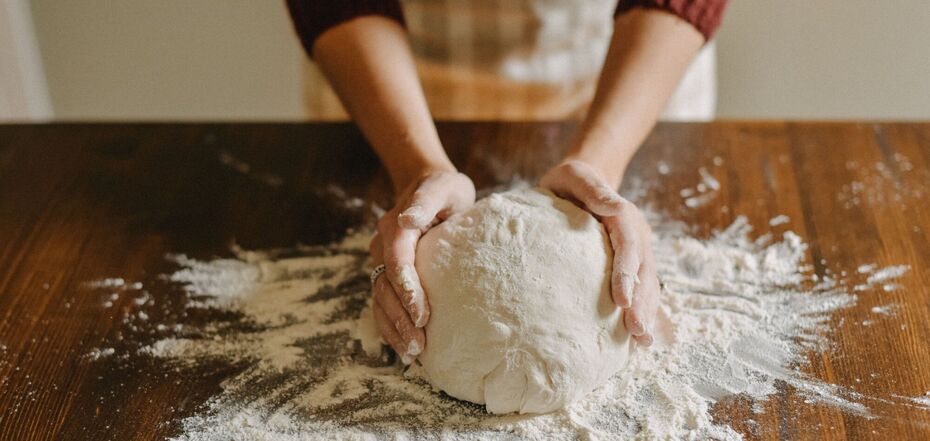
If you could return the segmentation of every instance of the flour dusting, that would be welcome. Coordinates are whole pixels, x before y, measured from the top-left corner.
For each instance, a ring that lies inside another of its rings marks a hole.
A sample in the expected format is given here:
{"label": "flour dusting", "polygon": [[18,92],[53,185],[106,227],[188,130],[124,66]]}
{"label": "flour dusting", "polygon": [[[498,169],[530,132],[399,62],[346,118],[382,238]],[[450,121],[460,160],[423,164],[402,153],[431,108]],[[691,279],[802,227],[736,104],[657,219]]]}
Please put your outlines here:
{"label": "flour dusting", "polygon": [[692,209],[700,207],[708,203],[716,198],[721,186],[718,180],[704,167],[700,167],[698,170],[701,180],[697,185],[680,190],[680,195],[684,200],[684,206]]}
{"label": "flour dusting", "polygon": [[[187,310],[229,311],[223,318],[199,325],[166,324],[151,320],[133,320],[133,326],[148,326],[170,335],[142,348],[134,356],[155,357],[181,371],[217,361],[245,368],[222,383],[222,392],[210,399],[205,410],[182,421],[182,433],[175,439],[193,441],[262,439],[272,441],[327,439],[370,439],[378,436],[475,440],[480,439],[742,439],[742,434],[712,416],[711,408],[721,400],[738,396],[751,401],[753,414],[765,413],[765,402],[780,390],[790,389],[802,395],[807,403],[835,406],[857,415],[874,417],[871,401],[924,405],[927,397],[872,398],[806,375],[804,367],[819,353],[830,350],[831,315],[856,303],[856,292],[881,288],[907,272],[908,267],[860,267],[853,271],[856,281],[816,275],[807,261],[806,243],[790,230],[776,240],[767,234],[753,240],[747,219],[739,217],[731,226],[704,239],[690,235],[685,226],[650,213],[658,271],[667,288],[661,300],[657,345],[635,350],[628,369],[584,399],[559,412],[545,415],[491,416],[480,407],[433,391],[417,365],[405,369],[379,342],[369,306],[368,232],[357,232],[332,245],[265,251],[234,250],[235,258],[202,261],[180,255],[170,257],[179,268],[163,277],[184,287]],[[892,314],[895,307],[886,305],[871,309],[877,317]],[[716,193],[716,186],[703,175],[703,195]],[[143,292],[143,302],[136,306],[151,306],[151,298]],[[115,282],[98,283],[100,289],[114,289]],[[90,357],[113,355],[106,348]]]}

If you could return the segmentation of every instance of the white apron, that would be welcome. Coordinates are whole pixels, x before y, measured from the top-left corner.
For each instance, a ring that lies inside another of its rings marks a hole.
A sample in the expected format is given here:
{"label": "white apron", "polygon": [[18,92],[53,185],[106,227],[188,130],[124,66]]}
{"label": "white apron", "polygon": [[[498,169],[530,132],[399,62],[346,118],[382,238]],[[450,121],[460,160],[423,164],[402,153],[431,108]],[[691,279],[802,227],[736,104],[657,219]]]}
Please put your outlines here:
{"label": "white apron", "polygon": [[[439,120],[561,120],[582,118],[591,100],[612,32],[615,0],[402,0],[407,25],[421,80],[432,115]],[[714,117],[716,92],[714,48],[712,42],[704,48],[692,64],[668,103],[661,117],[666,120],[708,120]],[[308,62],[305,78],[305,93],[308,118],[315,120],[340,120],[348,118],[339,101],[316,66]]]}

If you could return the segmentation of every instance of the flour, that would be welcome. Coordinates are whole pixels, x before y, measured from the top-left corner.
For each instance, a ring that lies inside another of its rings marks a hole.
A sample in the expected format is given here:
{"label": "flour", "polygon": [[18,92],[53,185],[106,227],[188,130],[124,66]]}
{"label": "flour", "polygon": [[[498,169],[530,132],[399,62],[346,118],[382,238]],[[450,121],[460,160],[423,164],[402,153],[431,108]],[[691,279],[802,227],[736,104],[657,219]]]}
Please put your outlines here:
{"label": "flour", "polygon": [[116,288],[123,287],[126,283],[123,278],[107,278],[103,279],[86,283],[85,286],[89,288]]}
{"label": "flour", "polygon": [[664,176],[669,174],[670,172],[670,168],[668,164],[664,161],[659,161],[657,164],[657,170],[659,174]]}
{"label": "flour", "polygon": [[790,222],[790,217],[789,217],[785,215],[779,215],[774,217],[769,220],[769,225],[774,227],[775,226],[781,225]]}
{"label": "flour", "polygon": [[[863,205],[891,204],[904,209],[921,201],[925,201],[930,195],[926,189],[930,187],[930,171],[925,168],[915,168],[909,158],[899,152],[895,152],[890,161],[880,161],[869,164],[862,164],[854,160],[847,161],[845,165],[846,170],[855,175],[856,179],[842,186],[837,194],[837,200],[842,203],[845,209],[851,209]],[[876,135],[881,136],[881,126],[875,126]]]}
{"label": "flour", "polygon": [[[690,235],[685,226],[647,212],[654,229],[654,246],[659,274],[668,287],[661,301],[656,345],[633,352],[625,375],[618,375],[580,401],[559,412],[535,416],[492,416],[478,406],[438,394],[424,381],[420,365],[405,369],[380,345],[370,316],[367,245],[371,232],[356,232],[334,245],[266,251],[234,250],[234,258],[201,261],[179,255],[170,257],[179,268],[164,278],[184,286],[188,311],[207,309],[234,312],[201,326],[161,323],[151,318],[131,323],[171,334],[133,353],[133,357],[155,357],[179,372],[209,363],[221,362],[245,368],[222,383],[222,392],[209,400],[204,411],[183,420],[179,441],[254,440],[371,439],[379,435],[396,438],[493,439],[741,439],[741,435],[725,422],[713,419],[711,408],[720,401],[737,395],[750,401],[753,415],[765,413],[765,402],[780,390],[792,390],[812,405],[834,406],[856,415],[879,418],[878,407],[888,403],[926,408],[928,397],[868,397],[845,387],[823,382],[805,373],[805,366],[821,352],[830,351],[831,315],[856,303],[856,292],[877,291],[908,271],[904,266],[858,268],[848,280],[813,273],[802,238],[791,232],[751,239],[751,225],[740,217],[731,226],[704,239]],[[875,320],[886,318],[886,305],[873,310]],[[147,299],[142,305],[126,302],[141,311],[154,305]],[[125,295],[143,299],[144,292]]]}
{"label": "flour", "polygon": [[116,350],[113,348],[96,348],[87,353],[86,357],[92,360],[97,360],[114,355]]}
{"label": "flour", "polygon": [[720,186],[719,181],[704,167],[700,167],[698,171],[701,179],[699,183],[693,187],[685,188],[680,191],[680,195],[684,200],[684,205],[689,208],[697,208],[706,204],[713,200],[717,197]]}
{"label": "flour", "polygon": [[867,284],[876,284],[900,277],[911,269],[906,265],[898,265],[896,266],[891,266],[874,272],[870,274],[867,280]]}
{"label": "flour", "polygon": [[260,184],[274,188],[281,187],[284,183],[283,178],[271,173],[260,171],[255,171],[252,166],[236,157],[230,152],[226,150],[220,150],[218,154],[218,158],[221,164],[234,171],[251,179]]}

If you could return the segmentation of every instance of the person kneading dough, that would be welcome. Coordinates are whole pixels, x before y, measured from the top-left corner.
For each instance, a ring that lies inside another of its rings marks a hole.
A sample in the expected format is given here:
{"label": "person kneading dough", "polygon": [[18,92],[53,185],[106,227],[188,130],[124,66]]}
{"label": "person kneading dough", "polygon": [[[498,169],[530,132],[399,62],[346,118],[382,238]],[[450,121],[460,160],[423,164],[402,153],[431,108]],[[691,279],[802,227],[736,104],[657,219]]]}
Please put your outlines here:
{"label": "person kneading dough", "polygon": [[419,242],[415,266],[430,300],[431,318],[426,328],[427,348],[418,356],[432,384],[453,397],[485,405],[489,413],[543,413],[557,410],[590,392],[627,364],[631,340],[621,321],[622,312],[610,298],[611,244],[604,227],[588,212],[544,189],[527,189],[492,195],[429,231]]}
{"label": "person kneading dough", "polygon": [[[719,25],[727,0],[632,0],[495,2],[394,0],[338,1],[286,0],[301,43],[384,165],[394,187],[395,203],[379,220],[371,245],[373,316],[381,335],[405,365],[421,357],[435,384],[454,395],[486,404],[493,411],[539,412],[556,408],[587,392],[622,366],[629,339],[644,347],[653,343],[659,292],[649,226],[639,208],[616,192],[633,157],[667,104],[694,102],[704,115],[712,108],[712,99],[674,99],[674,95],[713,98],[709,82],[689,81],[689,66],[712,68],[699,57]],[[433,109],[441,116],[501,119],[539,118],[557,120],[584,116],[560,159],[537,182],[547,191],[509,193],[475,204],[476,189],[470,177],[459,171],[444,150],[433,120]],[[416,264],[418,243],[427,238],[422,253],[434,256],[437,262]],[[704,93],[678,93],[679,84],[703,86]],[[480,345],[492,342],[482,355]]]}

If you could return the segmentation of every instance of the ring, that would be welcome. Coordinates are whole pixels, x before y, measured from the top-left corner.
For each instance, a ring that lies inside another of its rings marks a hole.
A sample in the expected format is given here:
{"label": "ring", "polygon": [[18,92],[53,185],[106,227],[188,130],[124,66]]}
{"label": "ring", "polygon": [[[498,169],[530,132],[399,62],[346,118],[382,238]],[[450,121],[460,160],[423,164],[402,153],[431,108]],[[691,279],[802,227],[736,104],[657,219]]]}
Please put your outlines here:
{"label": "ring", "polygon": [[381,265],[376,266],[370,274],[370,281],[372,285],[373,287],[377,279],[386,269],[385,265],[381,263]]}

